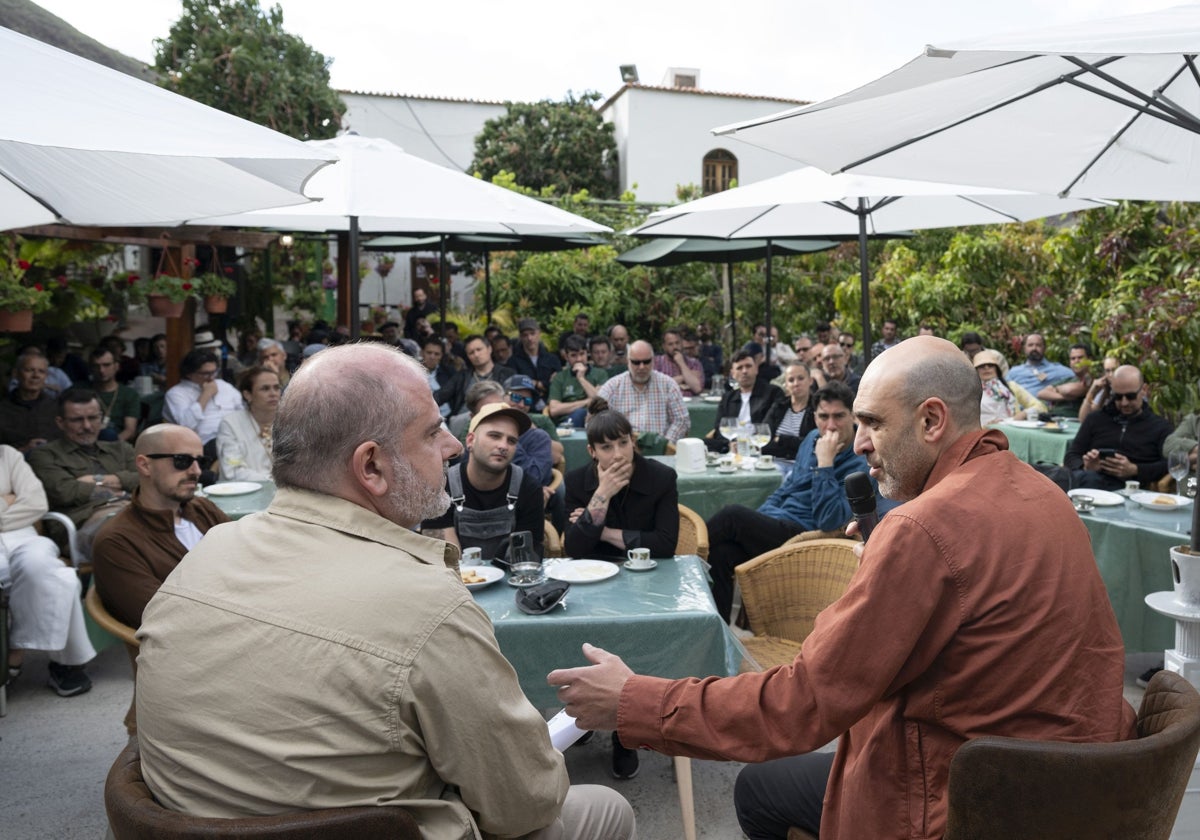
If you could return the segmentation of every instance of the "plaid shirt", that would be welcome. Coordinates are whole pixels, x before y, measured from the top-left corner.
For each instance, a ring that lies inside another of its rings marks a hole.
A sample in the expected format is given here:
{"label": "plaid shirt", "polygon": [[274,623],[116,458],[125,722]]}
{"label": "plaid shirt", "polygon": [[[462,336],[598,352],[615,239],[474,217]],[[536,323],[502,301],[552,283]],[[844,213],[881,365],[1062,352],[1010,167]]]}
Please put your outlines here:
{"label": "plaid shirt", "polygon": [[679,386],[668,376],[652,370],[650,381],[644,391],[635,388],[629,373],[624,373],[611,378],[599,388],[598,395],[606,399],[610,407],[624,414],[636,431],[658,433],[673,443],[688,433],[690,426],[690,419],[683,401]]}
{"label": "plaid shirt", "polygon": [[[663,354],[653,356],[653,370],[673,379],[681,373],[680,369],[673,359]],[[705,376],[702,363],[699,359],[684,356],[687,366],[698,374],[701,383],[705,383]],[[693,396],[697,395],[691,390],[680,385],[682,396]]]}

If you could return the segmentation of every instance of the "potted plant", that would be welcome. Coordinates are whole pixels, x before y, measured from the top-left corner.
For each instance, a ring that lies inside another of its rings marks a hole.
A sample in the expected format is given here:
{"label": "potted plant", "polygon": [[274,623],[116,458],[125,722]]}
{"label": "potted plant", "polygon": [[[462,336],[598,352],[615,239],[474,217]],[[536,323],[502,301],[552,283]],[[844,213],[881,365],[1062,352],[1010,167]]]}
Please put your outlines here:
{"label": "potted plant", "polygon": [[10,235],[6,238],[6,246],[0,254],[0,331],[17,332],[27,332],[32,330],[33,314],[47,310],[51,305],[52,292],[40,283],[32,282],[26,275],[31,266],[30,261],[21,258],[19,239],[16,235]]}
{"label": "potted plant", "polygon": [[215,271],[203,274],[195,278],[194,282],[199,294],[203,298],[206,311],[212,314],[227,312],[228,300],[236,291],[236,282],[232,279],[233,267],[225,267],[222,274]]}
{"label": "potted plant", "polygon": [[157,274],[136,287],[144,297],[152,315],[157,317],[172,318],[182,316],[187,299],[196,295],[195,285],[192,280],[167,274]]}
{"label": "potted plant", "polygon": [[385,254],[378,257],[376,263],[376,271],[381,277],[386,278],[394,267],[396,262],[395,257],[389,254]]}

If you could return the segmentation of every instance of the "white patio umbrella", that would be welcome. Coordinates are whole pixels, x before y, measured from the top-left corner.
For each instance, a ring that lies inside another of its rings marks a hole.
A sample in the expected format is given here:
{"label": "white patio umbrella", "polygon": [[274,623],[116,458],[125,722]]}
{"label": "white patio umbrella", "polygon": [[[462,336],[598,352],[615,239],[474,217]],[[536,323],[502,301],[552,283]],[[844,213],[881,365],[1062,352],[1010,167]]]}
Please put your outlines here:
{"label": "white patio umbrella", "polygon": [[[859,242],[863,335],[868,361],[871,342],[869,308],[867,246],[868,236],[922,229],[1023,221],[1098,207],[1102,202],[1080,199],[1068,199],[982,187],[894,179],[854,174],[830,175],[813,167],[804,167],[781,175],[655,212],[632,233],[639,236],[706,237],[725,239],[776,239],[796,237],[857,237]],[[770,320],[770,257],[768,248],[766,321]]]}
{"label": "white patio umbrella", "polygon": [[59,222],[86,225],[174,225],[195,217],[304,202],[303,187],[313,172],[335,159],[327,152],[6,29],[0,28],[0,197],[0,230]]}
{"label": "white patio umbrella", "polygon": [[[566,237],[611,232],[611,228],[474,177],[429,162],[409,154],[387,140],[348,134],[329,140],[309,141],[306,145],[323,154],[338,157],[338,162],[315,175],[307,188],[308,195],[321,199],[320,203],[203,219],[199,223],[293,231],[348,232],[350,254],[357,253],[359,233],[441,237],[441,256],[445,264],[446,237],[457,234],[547,237]],[[349,284],[351,311],[357,310],[358,260],[351,258]],[[442,313],[445,317],[446,295],[441,294]]]}
{"label": "white patio umbrella", "polygon": [[1058,195],[1157,200],[1200,200],[1200,80],[1195,59],[1200,50],[1200,4],[1149,13],[926,47],[924,54],[888,75],[851,92],[817,104],[715,129],[752,145],[770,149],[831,172],[851,171],[896,177],[977,184]]}

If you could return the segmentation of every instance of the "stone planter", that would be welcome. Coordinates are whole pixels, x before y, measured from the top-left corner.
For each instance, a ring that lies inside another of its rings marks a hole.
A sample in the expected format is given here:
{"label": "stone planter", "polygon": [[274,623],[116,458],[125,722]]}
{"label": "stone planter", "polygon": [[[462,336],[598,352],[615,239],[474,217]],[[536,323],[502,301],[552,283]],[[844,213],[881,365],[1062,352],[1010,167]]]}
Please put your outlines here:
{"label": "stone planter", "polygon": [[12,311],[6,310],[0,310],[0,332],[31,332],[33,327],[33,311],[29,309]]}
{"label": "stone planter", "polygon": [[204,297],[204,306],[206,311],[211,314],[221,314],[227,312],[228,304],[228,297],[217,295],[208,295]]}

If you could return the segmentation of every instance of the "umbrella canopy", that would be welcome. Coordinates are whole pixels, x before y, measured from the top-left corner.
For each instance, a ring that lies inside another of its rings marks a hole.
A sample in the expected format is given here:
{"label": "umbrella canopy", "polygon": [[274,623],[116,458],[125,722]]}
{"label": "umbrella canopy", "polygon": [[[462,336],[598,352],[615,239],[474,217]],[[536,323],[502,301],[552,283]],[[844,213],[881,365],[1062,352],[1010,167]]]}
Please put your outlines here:
{"label": "umbrella canopy", "polygon": [[[863,336],[868,362],[871,343],[868,288],[867,239],[869,235],[920,229],[1029,220],[1099,206],[1101,202],[1079,199],[1063,199],[990,188],[893,179],[853,174],[830,175],[813,167],[806,167],[778,176],[653,213],[645,223],[631,232],[638,235],[723,237],[729,239],[758,238],[772,240],[783,237],[857,235],[859,241]],[[769,295],[770,274],[768,262],[767,286]]]}
{"label": "umbrella canopy", "polygon": [[[665,237],[652,239],[616,257],[619,262],[627,266],[642,265],[656,267],[673,266],[691,262],[730,263],[764,259],[767,255],[767,240],[740,240],[672,238]],[[827,240],[780,239],[771,241],[772,253],[779,255],[810,253],[836,247],[839,242]]]}
{"label": "umbrella canopy", "polygon": [[610,228],[513,191],[415,157],[388,141],[348,134],[329,140],[309,141],[306,145],[315,151],[338,158],[338,163],[315,175],[305,191],[320,203],[206,219],[205,223],[295,231],[349,231],[353,217],[360,233],[401,234],[412,236],[452,234],[541,235],[556,236],[612,232]]}
{"label": "umbrella canopy", "polygon": [[335,155],[0,27],[0,107],[6,116],[0,125],[0,230],[59,222],[83,225],[174,225],[196,217],[309,201],[302,192],[311,174],[335,159]]}
{"label": "umbrella canopy", "polygon": [[1194,61],[1200,50],[1200,5],[1188,5],[1156,12],[927,47],[924,54],[883,78],[831,100],[714,130],[835,173],[842,171],[977,184],[1065,196],[1159,200],[1200,200],[1200,78]]}
{"label": "umbrella canopy", "polygon": [[593,234],[580,234],[568,236],[532,236],[464,235],[412,237],[400,236],[378,236],[364,242],[363,249],[371,251],[402,252],[438,250],[444,237],[447,251],[473,253],[488,253],[498,251],[523,251],[544,252],[585,248],[608,243],[606,239]]}

